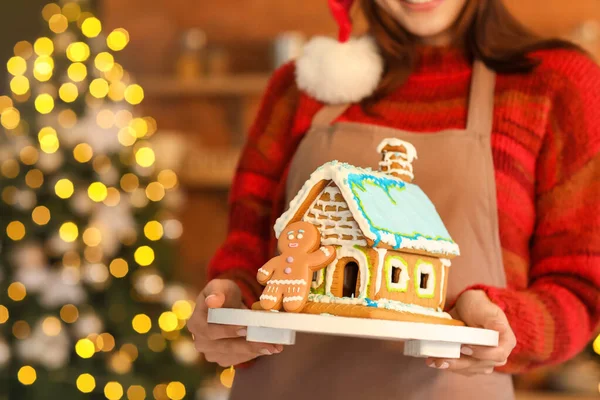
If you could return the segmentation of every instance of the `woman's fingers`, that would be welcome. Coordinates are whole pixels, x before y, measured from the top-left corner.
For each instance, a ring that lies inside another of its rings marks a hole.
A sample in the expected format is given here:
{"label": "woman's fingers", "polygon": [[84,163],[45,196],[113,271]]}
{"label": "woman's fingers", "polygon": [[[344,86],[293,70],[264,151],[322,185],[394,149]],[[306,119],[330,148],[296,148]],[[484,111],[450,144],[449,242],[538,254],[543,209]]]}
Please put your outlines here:
{"label": "woman's fingers", "polygon": [[462,370],[471,369],[485,370],[499,366],[496,362],[487,360],[481,360],[468,356],[463,356],[458,359],[450,359],[428,358],[425,363],[431,368],[454,371],[458,372]]}
{"label": "woman's fingers", "polygon": [[263,343],[248,342],[243,338],[238,338],[236,339],[208,340],[200,339],[196,339],[196,347],[198,351],[205,353],[219,353],[231,355],[251,355],[255,356],[262,355],[269,355],[281,352],[282,348],[275,345]]}

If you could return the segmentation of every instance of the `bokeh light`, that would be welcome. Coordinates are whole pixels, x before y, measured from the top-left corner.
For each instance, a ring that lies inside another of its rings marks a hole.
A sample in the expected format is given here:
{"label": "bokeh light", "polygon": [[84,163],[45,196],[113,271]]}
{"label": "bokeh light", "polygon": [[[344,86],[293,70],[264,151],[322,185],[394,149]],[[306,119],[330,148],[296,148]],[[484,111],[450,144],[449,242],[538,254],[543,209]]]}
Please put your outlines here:
{"label": "bokeh light", "polygon": [[135,84],[127,87],[125,91],[125,100],[129,103],[133,105],[137,105],[141,103],[143,101],[144,97],[144,91],[142,87],[139,85]]}
{"label": "bokeh light", "polygon": [[61,127],[69,129],[69,128],[73,128],[76,125],[77,121],[77,116],[73,110],[69,109],[60,112],[58,116],[58,121]]}
{"label": "bokeh light", "polygon": [[149,167],[153,165],[155,161],[155,154],[153,150],[151,148],[147,147],[143,147],[138,150],[137,151],[135,155],[136,161],[140,166],[145,167]]}
{"label": "bokeh light", "polygon": [[48,336],[52,337],[57,336],[59,335],[62,329],[62,324],[58,318],[50,316],[52,317],[49,317],[45,318],[42,324],[42,329],[44,333]]}
{"label": "bokeh light", "polygon": [[85,338],[84,339],[80,339],[76,344],[75,348],[76,352],[80,357],[84,359],[88,359],[92,357],[95,353],[95,346],[93,342],[89,339]]}
{"label": "bokeh light", "polygon": [[53,135],[46,135],[39,140],[40,144],[40,147],[44,153],[51,154],[55,153],[59,148],[60,144],[57,136]]}
{"label": "bokeh light", "polygon": [[165,189],[171,189],[176,187],[178,183],[178,179],[176,173],[173,171],[168,169],[161,171],[158,175],[158,181],[162,184]]}
{"label": "bokeh light", "polygon": [[24,74],[27,70],[27,64],[26,60],[22,57],[18,56],[14,56],[16,57],[11,57],[7,63],[7,69],[9,73],[15,76],[19,76]]}
{"label": "bokeh light", "polygon": [[103,334],[99,335],[98,340],[102,341],[101,351],[105,352],[109,352],[113,350],[115,346],[115,340],[114,338],[111,334],[107,333],[101,333]]}
{"label": "bokeh light", "polygon": [[0,305],[0,324],[3,324],[7,322],[10,316],[9,311],[4,305]]}
{"label": "bokeh light", "polygon": [[60,311],[60,315],[62,320],[67,323],[71,324],[77,321],[79,317],[79,312],[76,306],[71,304],[67,304],[62,307]]}
{"label": "bokeh light", "polygon": [[137,135],[134,129],[130,127],[125,127],[121,129],[120,129],[118,133],[118,140],[120,144],[126,147],[132,146],[136,142],[137,138]]}
{"label": "bokeh light", "polygon": [[122,375],[126,374],[130,372],[132,367],[132,363],[128,356],[124,353],[120,351],[112,354],[110,358],[109,364],[112,371],[118,374]]}
{"label": "bokeh light", "polygon": [[34,65],[34,76],[37,80],[41,82],[45,82],[49,80],[52,76],[54,67],[54,62],[52,58],[48,56],[40,56],[35,60]]}
{"label": "bokeh light", "polygon": [[174,303],[174,304],[172,308],[173,311],[179,320],[188,320],[191,316],[193,312],[193,308],[189,301],[183,300],[179,300]]}
{"label": "bokeh light", "polygon": [[37,206],[32,212],[32,219],[35,224],[42,226],[48,224],[51,218],[51,214],[49,209],[45,206]]}
{"label": "bokeh light", "polygon": [[16,321],[13,325],[12,330],[13,334],[17,339],[22,340],[28,338],[31,333],[31,329],[29,325],[26,321]]}
{"label": "bokeh light", "polygon": [[185,386],[180,382],[172,382],[167,385],[167,387],[166,392],[170,399],[175,400],[181,400],[185,398],[186,392]]}
{"label": "bokeh light", "polygon": [[147,238],[152,241],[156,241],[160,240],[163,236],[164,232],[163,226],[157,221],[149,221],[144,227],[144,233]]}
{"label": "bokeh light", "polygon": [[87,76],[87,67],[82,63],[77,62],[70,65],[67,72],[68,76],[72,81],[77,82],[82,82]]}
{"label": "bokeh light", "polygon": [[81,28],[84,35],[89,38],[95,38],[100,34],[102,30],[102,26],[101,21],[94,17],[87,18],[82,24]]}
{"label": "bokeh light", "polygon": [[69,2],[64,5],[62,9],[62,14],[65,15],[70,22],[74,22],[77,21],[81,14],[81,8],[79,4],[75,2]]}
{"label": "bokeh light", "polygon": [[93,150],[91,146],[89,144],[85,143],[81,143],[76,146],[75,147],[73,151],[73,155],[76,161],[80,163],[84,163],[88,162],[92,159],[93,155]]}
{"label": "bokeh light", "polygon": [[15,55],[16,56],[20,57],[26,60],[30,59],[33,54],[34,54],[33,47],[31,43],[27,41],[19,41],[14,47],[13,51]]}
{"label": "bokeh light", "polygon": [[62,85],[61,86],[59,90],[59,96],[63,101],[67,103],[71,103],[75,101],[78,97],[79,93],[77,86],[73,83],[66,83]]}
{"label": "bokeh light", "polygon": [[28,79],[24,76],[16,76],[11,80],[10,85],[11,91],[17,95],[24,95],[28,92],[30,88],[30,84]]}
{"label": "bokeh light", "polygon": [[120,192],[117,188],[111,187],[107,189],[107,196],[103,203],[109,207],[113,207],[117,206],[120,202],[120,198],[121,198]]}
{"label": "bokeh light", "polygon": [[122,80],[124,75],[124,70],[122,66],[118,63],[114,63],[112,68],[108,71],[105,72],[105,78],[111,82],[116,83]]}
{"label": "bokeh light", "polygon": [[34,169],[29,171],[26,175],[25,179],[27,186],[28,186],[33,189],[37,189],[37,188],[41,187],[44,181],[44,177],[43,173],[39,170],[38,169]]}
{"label": "bokeh light", "polygon": [[20,112],[16,108],[12,107],[8,107],[2,112],[0,120],[2,125],[7,129],[11,130],[16,128],[20,122]]}
{"label": "bokeh light", "polygon": [[21,301],[26,297],[27,293],[25,286],[20,282],[14,282],[9,285],[7,292],[9,298],[14,301],[17,302]]}
{"label": "bokeh light", "polygon": [[11,179],[15,178],[19,175],[20,169],[19,163],[15,160],[11,159],[4,161],[0,167],[0,170],[4,176]]}
{"label": "bokeh light", "polygon": [[129,42],[129,33],[124,29],[120,28],[114,30],[108,35],[107,40],[107,44],[110,49],[114,51],[121,51],[126,47]]}
{"label": "bokeh light", "polygon": [[95,61],[95,65],[98,70],[102,72],[106,72],[110,71],[113,67],[115,62],[113,55],[107,52],[101,52],[96,56]]}
{"label": "bokeh light", "polygon": [[115,124],[116,120],[115,115],[111,110],[107,109],[103,110],[102,110],[97,114],[96,118],[96,122],[100,127],[104,129],[108,129],[112,128]]}
{"label": "bokeh light", "polygon": [[126,192],[130,193],[135,191],[139,186],[139,180],[137,176],[131,173],[124,174],[120,181],[121,188]]}
{"label": "bokeh light", "polygon": [[165,194],[165,192],[164,188],[160,183],[156,182],[152,182],[147,186],[146,191],[146,196],[147,196],[149,200],[156,202],[160,201],[164,198]]}
{"label": "bokeh light", "polygon": [[122,278],[126,276],[129,270],[129,268],[128,264],[124,259],[120,258],[113,260],[110,264],[109,268],[112,275],[117,278]]}
{"label": "bokeh light", "polygon": [[50,39],[46,37],[42,37],[38,39],[37,39],[34,44],[34,50],[37,55],[42,56],[51,56],[54,51],[54,44],[51,39]]}
{"label": "bokeh light", "polygon": [[74,242],[78,238],[79,234],[78,228],[76,224],[72,222],[66,222],[61,225],[59,231],[59,235],[62,240],[68,243]]}
{"label": "bokeh light", "polygon": [[92,227],[88,228],[84,232],[82,237],[84,242],[87,246],[94,247],[99,245],[102,241],[102,236],[101,232],[98,228]]}
{"label": "bokeh light", "polygon": [[141,246],[135,251],[134,256],[136,262],[141,266],[147,266],[151,265],[154,261],[155,257],[154,250],[148,246]]}
{"label": "bokeh light", "polygon": [[85,373],[86,374],[82,374],[77,378],[76,385],[78,389],[79,390],[84,393],[90,393],[94,390],[96,386],[96,382],[94,377],[92,375]]}
{"label": "bokeh light", "polygon": [[63,199],[67,199],[71,197],[73,195],[74,191],[74,186],[72,182],[68,179],[64,178],[58,181],[55,185],[55,192],[57,196]]}
{"label": "bokeh light", "polygon": [[105,387],[104,389],[104,393],[107,399],[110,400],[118,400],[122,398],[123,394],[123,387],[117,382],[112,381],[114,382],[108,382]]}
{"label": "bokeh light", "polygon": [[69,21],[68,20],[64,15],[60,14],[55,14],[50,18],[49,22],[49,26],[51,30],[55,33],[59,34],[65,32],[68,28]]}
{"label": "bokeh light", "polygon": [[33,367],[29,366],[24,366],[19,369],[18,374],[18,379],[21,384],[28,386],[28,385],[32,385],[37,379],[37,375],[36,371]]}
{"label": "bokeh light", "polygon": [[120,81],[115,81],[117,82],[112,82],[109,87],[109,91],[108,95],[111,100],[115,102],[117,102],[122,101],[125,97],[126,84]]}
{"label": "bokeh light", "polygon": [[147,315],[143,314],[138,314],[133,318],[132,322],[132,326],[135,331],[140,334],[144,334],[150,331],[150,330],[152,326],[151,320]]}
{"label": "bokeh light", "polygon": [[39,153],[35,147],[31,146],[24,146],[19,153],[20,158],[24,165],[32,165],[36,163],[38,161],[39,157]]}
{"label": "bokeh light", "polygon": [[70,44],[67,49],[67,57],[73,62],[84,62],[89,58],[90,54],[90,48],[86,43],[82,42],[76,42]]}
{"label": "bokeh light", "polygon": [[133,362],[137,359],[139,355],[139,351],[135,345],[130,343],[127,343],[122,346],[121,347],[120,351],[127,355],[131,362]]}
{"label": "bokeh light", "polygon": [[19,221],[12,221],[7,225],[6,232],[9,238],[14,241],[18,241],[22,240],[25,236],[26,235],[26,231],[25,227],[23,223]]}
{"label": "bokeh light", "polygon": [[40,94],[35,100],[35,107],[38,112],[42,114],[49,114],[54,108],[54,100],[51,95],[47,94]]}
{"label": "bokeh light", "polygon": [[107,96],[109,91],[109,87],[108,83],[105,79],[99,78],[97,78],[91,82],[89,88],[91,95],[98,99],[101,99]]}
{"label": "bokeh light", "polygon": [[178,319],[175,313],[171,312],[165,312],[160,315],[158,322],[159,322],[159,326],[163,331],[167,332],[171,332],[177,329],[178,325]]}
{"label": "bokeh light", "polygon": [[107,192],[107,187],[101,182],[94,182],[89,186],[88,191],[88,197],[95,202],[101,202],[106,199],[108,193]]}
{"label": "bokeh light", "polygon": [[128,388],[127,393],[128,400],[145,400],[146,398],[146,393],[145,389],[141,386],[137,385],[133,385]]}
{"label": "bokeh light", "polygon": [[166,348],[166,342],[163,336],[159,334],[153,334],[148,338],[147,343],[149,348],[154,352],[161,352],[165,350]]}

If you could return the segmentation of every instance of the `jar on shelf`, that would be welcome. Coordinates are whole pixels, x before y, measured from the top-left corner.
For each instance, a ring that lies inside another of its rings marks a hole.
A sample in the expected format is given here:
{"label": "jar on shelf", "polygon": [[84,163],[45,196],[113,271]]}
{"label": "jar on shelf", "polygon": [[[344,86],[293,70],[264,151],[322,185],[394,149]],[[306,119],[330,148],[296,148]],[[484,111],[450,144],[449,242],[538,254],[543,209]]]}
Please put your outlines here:
{"label": "jar on shelf", "polygon": [[181,47],[181,51],[178,58],[176,66],[176,75],[182,79],[198,79],[205,75],[204,67],[206,43],[207,41],[205,32],[197,28],[193,28],[185,32],[182,37]]}

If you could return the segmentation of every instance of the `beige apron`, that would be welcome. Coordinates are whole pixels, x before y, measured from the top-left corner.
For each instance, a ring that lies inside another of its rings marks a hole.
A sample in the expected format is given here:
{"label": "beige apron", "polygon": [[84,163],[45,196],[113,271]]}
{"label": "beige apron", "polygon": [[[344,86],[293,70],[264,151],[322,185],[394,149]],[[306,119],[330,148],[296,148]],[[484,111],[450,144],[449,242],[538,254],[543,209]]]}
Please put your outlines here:
{"label": "beige apron", "polygon": [[[312,127],[300,144],[290,167],[287,190],[288,201],[294,196],[315,169],[326,162],[337,159],[357,166],[377,168],[380,156],[375,149],[382,139],[393,137],[411,142],[418,150],[418,159],[414,163],[415,181],[433,201],[454,240],[461,246],[461,256],[453,261],[449,278],[448,297],[450,302],[466,287],[479,283],[502,287],[506,284],[499,239],[495,179],[491,147],[495,77],[482,63],[476,61],[472,80],[467,130],[450,130],[434,133],[414,133],[383,127],[347,122],[333,123],[349,106],[326,107],[315,116]],[[383,341],[313,335],[298,335],[297,344],[286,348],[281,354],[260,359],[249,370],[238,369],[231,400],[304,400],[308,399],[345,400],[397,399],[416,400],[441,399],[461,399],[509,400],[514,398],[511,376],[497,373],[468,378],[455,374],[428,368],[423,359],[403,357],[400,348]]]}

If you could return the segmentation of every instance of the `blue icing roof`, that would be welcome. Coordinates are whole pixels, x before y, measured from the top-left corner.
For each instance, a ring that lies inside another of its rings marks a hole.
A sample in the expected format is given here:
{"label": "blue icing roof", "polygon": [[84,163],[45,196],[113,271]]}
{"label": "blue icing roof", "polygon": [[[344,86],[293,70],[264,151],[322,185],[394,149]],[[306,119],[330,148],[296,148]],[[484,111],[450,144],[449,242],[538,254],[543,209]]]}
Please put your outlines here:
{"label": "blue icing roof", "polygon": [[332,181],[338,186],[362,232],[377,244],[383,243],[398,249],[422,250],[433,254],[446,255],[460,255],[459,247],[451,238],[433,204],[424,192],[416,185],[408,183],[387,174],[367,168],[360,168],[333,160],[318,168],[291,202],[290,207],[277,221],[274,228],[277,238],[307,199],[312,187],[320,181]]}
{"label": "blue icing roof", "polygon": [[350,173],[344,183],[348,185],[358,208],[363,218],[367,221],[370,231],[376,236],[375,245],[380,242],[384,236],[394,236],[395,248],[412,246],[401,246],[404,240],[413,240],[424,239],[428,241],[437,241],[454,243],[445,227],[434,206],[426,195],[418,186],[393,178],[377,176],[371,173]]}

